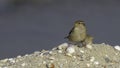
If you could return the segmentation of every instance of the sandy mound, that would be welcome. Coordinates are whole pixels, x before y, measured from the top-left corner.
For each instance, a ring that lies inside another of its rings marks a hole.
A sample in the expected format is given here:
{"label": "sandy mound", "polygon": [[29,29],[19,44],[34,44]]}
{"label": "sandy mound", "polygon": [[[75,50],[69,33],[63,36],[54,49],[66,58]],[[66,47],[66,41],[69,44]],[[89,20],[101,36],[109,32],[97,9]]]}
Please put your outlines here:
{"label": "sandy mound", "polygon": [[79,47],[74,45],[66,44],[68,43],[64,43],[60,45],[59,46],[54,48],[51,50],[47,50],[37,51],[32,54],[27,54],[24,56],[18,56],[15,58],[9,58],[1,60],[0,61],[0,68],[120,68],[120,48],[119,46],[115,46],[113,47],[109,45],[102,43],[104,44],[97,44],[87,45],[87,47]]}

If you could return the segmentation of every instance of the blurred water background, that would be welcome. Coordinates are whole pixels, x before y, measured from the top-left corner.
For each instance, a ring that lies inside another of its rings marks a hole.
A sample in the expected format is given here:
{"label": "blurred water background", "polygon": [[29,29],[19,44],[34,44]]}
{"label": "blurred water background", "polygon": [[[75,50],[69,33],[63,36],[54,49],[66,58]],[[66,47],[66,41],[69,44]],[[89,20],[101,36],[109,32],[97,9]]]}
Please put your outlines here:
{"label": "blurred water background", "polygon": [[21,55],[33,53],[35,51],[39,51],[43,49],[50,49],[62,43],[67,42],[67,40],[63,38],[67,35],[69,31],[72,27],[75,20],[84,20],[86,24],[88,31],[88,33],[95,37],[94,38],[94,43],[104,43],[102,42],[112,45],[119,45],[120,43],[120,1],[118,0],[0,0],[0,59],[14,57],[18,55]]}

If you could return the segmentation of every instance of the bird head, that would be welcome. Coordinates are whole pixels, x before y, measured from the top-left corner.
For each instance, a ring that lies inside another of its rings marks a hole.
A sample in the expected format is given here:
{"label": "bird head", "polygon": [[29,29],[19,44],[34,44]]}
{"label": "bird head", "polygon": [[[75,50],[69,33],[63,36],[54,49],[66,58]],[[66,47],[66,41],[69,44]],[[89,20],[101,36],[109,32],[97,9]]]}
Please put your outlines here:
{"label": "bird head", "polygon": [[74,27],[75,25],[76,27],[81,25],[85,26],[85,25],[84,21],[80,20],[76,21],[75,21]]}

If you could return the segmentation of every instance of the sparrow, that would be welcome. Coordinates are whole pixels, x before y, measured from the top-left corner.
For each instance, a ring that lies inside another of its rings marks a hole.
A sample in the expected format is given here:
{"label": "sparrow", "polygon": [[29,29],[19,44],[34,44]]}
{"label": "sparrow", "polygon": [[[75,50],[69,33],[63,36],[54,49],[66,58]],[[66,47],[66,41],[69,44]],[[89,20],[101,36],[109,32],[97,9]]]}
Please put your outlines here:
{"label": "sparrow", "polygon": [[87,35],[86,31],[87,33],[86,27],[84,21],[80,20],[76,20],[78,21],[75,21],[73,28],[71,29],[68,36],[66,37],[64,38],[66,38],[71,42],[75,43],[76,44],[80,43],[84,41]]}

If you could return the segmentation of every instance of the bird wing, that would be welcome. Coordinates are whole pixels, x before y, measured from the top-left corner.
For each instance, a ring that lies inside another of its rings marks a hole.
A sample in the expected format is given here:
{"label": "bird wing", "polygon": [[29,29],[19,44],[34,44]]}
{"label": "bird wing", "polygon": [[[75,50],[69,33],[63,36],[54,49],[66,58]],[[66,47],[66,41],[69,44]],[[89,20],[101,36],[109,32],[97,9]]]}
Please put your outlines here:
{"label": "bird wing", "polygon": [[74,31],[74,27],[70,30],[69,35]]}
{"label": "bird wing", "polygon": [[68,38],[71,33],[73,32],[74,28],[74,26],[70,31],[68,36],[67,36],[63,38]]}

